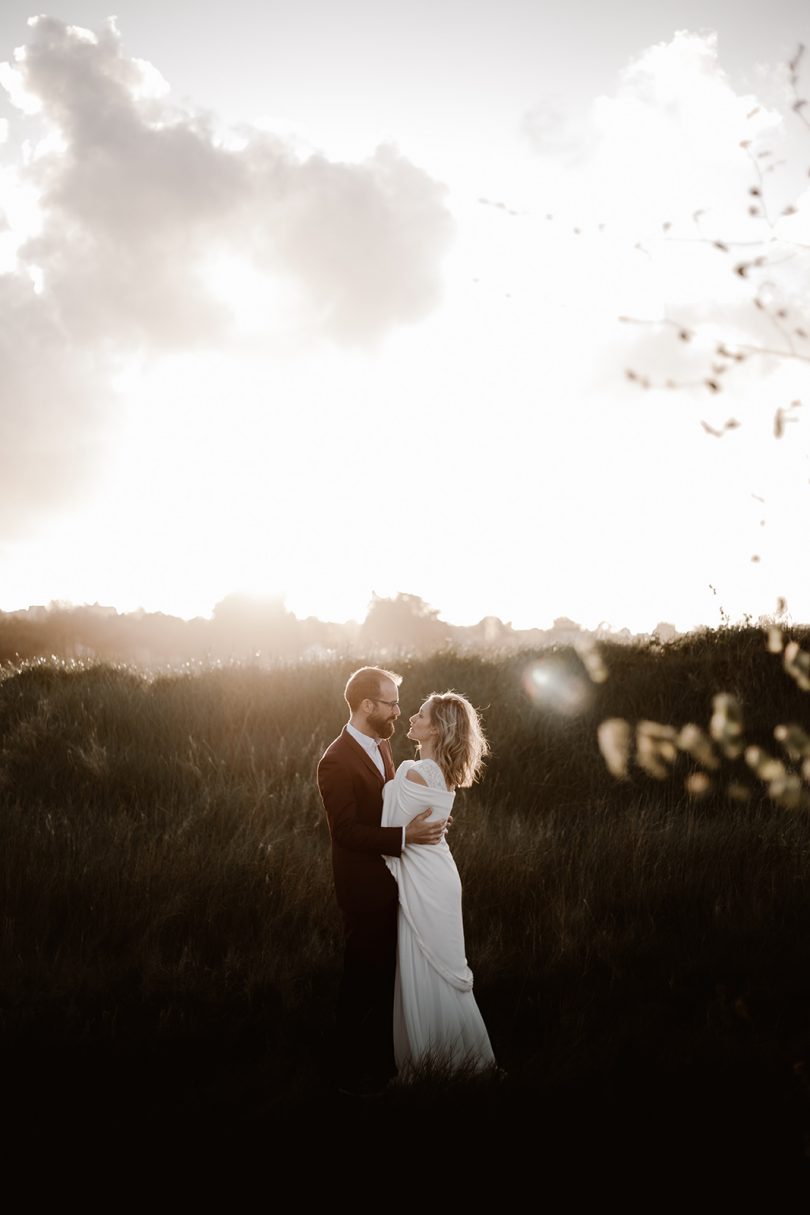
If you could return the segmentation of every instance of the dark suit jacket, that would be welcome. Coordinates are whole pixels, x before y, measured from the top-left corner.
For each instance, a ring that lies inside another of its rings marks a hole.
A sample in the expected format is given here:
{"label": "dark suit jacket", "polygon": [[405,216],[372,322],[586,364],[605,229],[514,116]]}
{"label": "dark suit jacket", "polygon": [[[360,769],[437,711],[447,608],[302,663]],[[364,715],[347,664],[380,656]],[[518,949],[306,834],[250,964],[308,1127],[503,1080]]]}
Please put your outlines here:
{"label": "dark suit jacket", "polygon": [[[332,843],[332,856],[337,901],[347,921],[377,909],[389,908],[398,898],[397,885],[381,855],[400,856],[402,846],[402,831],[400,827],[381,828],[383,777],[366,751],[355,741],[344,726],[342,733],[330,745],[320,760],[317,771],[317,783],[328,819]],[[394,768],[388,741],[383,741],[381,748],[387,779],[393,779]]]}

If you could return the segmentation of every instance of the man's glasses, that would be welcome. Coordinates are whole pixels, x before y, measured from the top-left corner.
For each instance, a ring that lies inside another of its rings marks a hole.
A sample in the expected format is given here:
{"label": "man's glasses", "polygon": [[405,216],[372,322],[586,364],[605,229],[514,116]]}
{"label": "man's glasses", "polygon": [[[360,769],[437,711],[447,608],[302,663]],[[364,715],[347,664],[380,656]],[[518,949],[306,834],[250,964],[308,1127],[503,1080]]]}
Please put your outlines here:
{"label": "man's glasses", "polygon": [[399,707],[399,701],[397,700],[392,701],[384,700],[377,698],[371,698],[374,703],[381,703],[386,705],[390,708]]}

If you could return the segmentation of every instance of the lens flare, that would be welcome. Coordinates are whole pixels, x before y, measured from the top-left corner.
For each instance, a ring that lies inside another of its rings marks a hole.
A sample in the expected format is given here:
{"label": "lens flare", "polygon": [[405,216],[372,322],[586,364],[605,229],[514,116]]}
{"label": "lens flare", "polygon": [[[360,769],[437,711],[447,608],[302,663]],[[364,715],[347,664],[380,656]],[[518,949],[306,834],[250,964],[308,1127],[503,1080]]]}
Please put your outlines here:
{"label": "lens flare", "polygon": [[568,664],[557,655],[531,662],[524,671],[523,686],[528,697],[536,706],[546,708],[566,716],[573,716],[584,712],[591,703],[592,694],[591,689],[582,674],[571,670]]}

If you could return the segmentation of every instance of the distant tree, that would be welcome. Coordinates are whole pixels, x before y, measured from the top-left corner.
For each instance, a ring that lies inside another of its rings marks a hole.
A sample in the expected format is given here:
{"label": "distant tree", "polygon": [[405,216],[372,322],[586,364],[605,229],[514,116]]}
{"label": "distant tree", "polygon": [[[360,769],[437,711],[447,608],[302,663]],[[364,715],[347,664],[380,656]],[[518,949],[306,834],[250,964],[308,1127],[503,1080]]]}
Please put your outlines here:
{"label": "distant tree", "polygon": [[402,592],[391,598],[383,598],[374,594],[361,630],[361,640],[366,644],[394,650],[402,649],[423,652],[439,648],[452,638],[452,627],[438,620],[438,610],[431,607],[418,596]]}
{"label": "distant tree", "polygon": [[0,614],[0,663],[13,663],[19,659],[47,656],[51,651],[45,629],[40,622],[30,620],[17,613]]}
{"label": "distant tree", "polygon": [[555,619],[552,627],[554,631],[567,632],[577,632],[581,631],[581,627],[578,623],[567,617],[563,616]]}
{"label": "distant tree", "polygon": [[671,622],[659,621],[652,631],[653,635],[662,643],[666,643],[673,640],[678,636],[678,632],[675,626]]}
{"label": "distant tree", "polygon": [[268,656],[291,654],[297,650],[299,627],[298,619],[287,610],[282,596],[254,596],[232,593],[214,606],[211,632],[214,650],[221,656],[239,658],[258,655]]}

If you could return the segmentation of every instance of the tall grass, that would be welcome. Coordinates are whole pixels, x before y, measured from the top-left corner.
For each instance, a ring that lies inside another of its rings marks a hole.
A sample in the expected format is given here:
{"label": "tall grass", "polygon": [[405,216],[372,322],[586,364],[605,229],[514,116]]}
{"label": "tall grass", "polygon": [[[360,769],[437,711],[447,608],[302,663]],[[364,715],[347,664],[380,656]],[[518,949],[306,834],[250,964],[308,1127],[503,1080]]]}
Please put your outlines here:
{"label": "tall grass", "polygon": [[[65,1109],[54,1093],[92,1092],[113,1121],[136,1107],[149,1119],[178,1115],[251,1124],[329,1102],[333,1012],[341,961],[340,927],[333,900],[327,825],[313,782],[317,759],[345,720],[341,697],[349,665],[338,661],[152,677],[125,668],[34,665],[7,673],[0,686],[0,844],[3,896],[0,1044],[15,1100],[27,1109],[47,1089],[50,1109]],[[785,677],[758,630],[729,630],[664,647],[606,648],[607,682],[588,686],[576,714],[527,695],[526,669],[553,662],[556,681],[582,680],[583,666],[573,650],[480,658],[449,652],[400,662],[402,709],[411,713],[430,691],[457,688],[481,708],[494,753],[482,784],[458,795],[450,841],[463,879],[467,949],[478,1000],[508,1080],[496,1093],[465,1089],[500,1118],[528,1107],[551,1135],[550,1105],[570,1111],[611,1099],[643,1134],[636,1101],[653,1102],[660,1122],[690,1076],[697,1096],[693,1126],[702,1127],[707,1092],[738,1138],[742,1124],[768,1134],[790,1162],[800,1162],[809,1125],[805,1078],[810,1060],[810,817],[775,807],[755,784],[745,805],[726,800],[721,788],[699,802],[636,771],[626,783],[609,778],[596,742],[596,724],[606,716],[706,723],[714,691],[733,691],[744,705],[748,741],[771,742],[775,721],[808,722],[808,698]],[[385,1100],[406,1115],[414,1101],[455,1100],[460,1087],[426,1082]],[[394,739],[395,759],[413,754],[401,728]]]}

